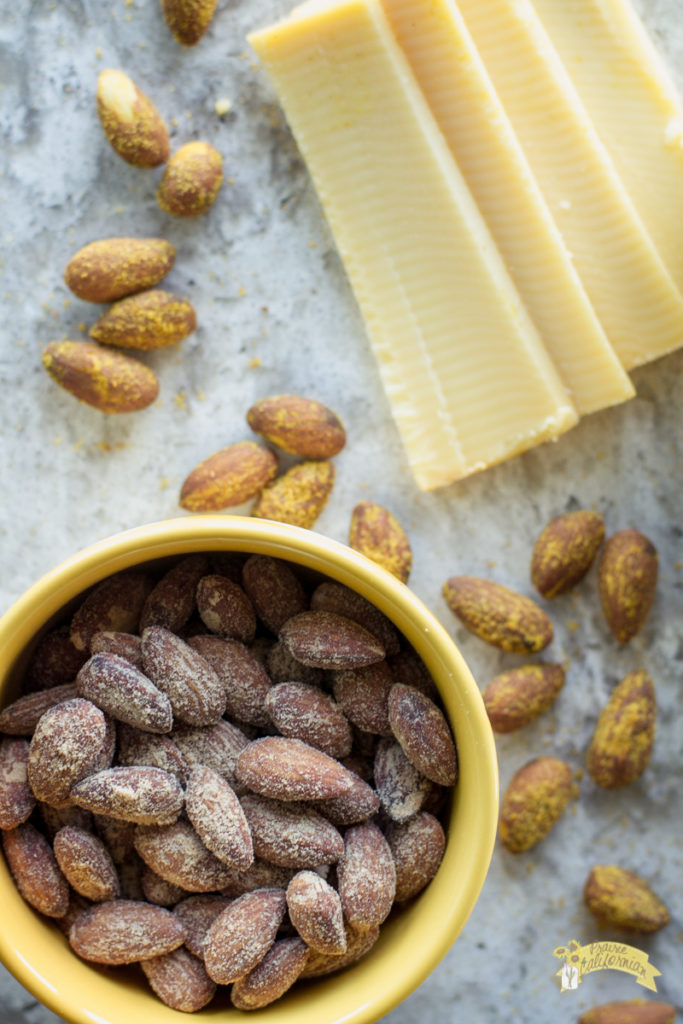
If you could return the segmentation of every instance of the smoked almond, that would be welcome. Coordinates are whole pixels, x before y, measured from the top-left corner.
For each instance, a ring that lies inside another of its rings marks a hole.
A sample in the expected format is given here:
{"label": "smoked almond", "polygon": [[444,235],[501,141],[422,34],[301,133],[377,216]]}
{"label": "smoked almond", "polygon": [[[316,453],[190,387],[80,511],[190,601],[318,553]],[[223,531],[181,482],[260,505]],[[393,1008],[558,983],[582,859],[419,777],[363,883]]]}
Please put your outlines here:
{"label": "smoked almond", "polygon": [[390,692],[394,684],[394,679],[386,661],[382,660],[374,664],[358,668],[333,672],[333,692],[336,700],[346,716],[358,729],[383,736],[393,735],[389,717],[388,701]]}
{"label": "smoked almond", "polygon": [[45,690],[56,686],[68,684],[74,681],[78,671],[87,658],[87,652],[76,649],[71,641],[69,625],[62,625],[47,632],[38,642],[32,654],[27,670],[24,685],[26,691]]}
{"label": "smoked almond", "polygon": [[447,720],[437,705],[417,689],[401,684],[395,684],[389,693],[388,702],[389,719],[392,730],[408,759],[422,775],[441,786],[452,786],[456,783],[458,770],[456,749]]}
{"label": "smoked almond", "polygon": [[104,239],[90,243],[77,252],[70,260],[65,271],[65,283],[76,296],[87,301],[99,303],[112,302],[124,297],[153,287],[160,282],[172,268],[175,258],[175,249],[169,241],[157,238],[134,238],[122,237]]}
{"label": "smoked almond", "polygon": [[191,773],[187,781],[185,797],[185,805],[187,816],[204,844],[220,861],[237,870],[244,871],[250,867],[254,858],[254,850],[250,828],[243,809],[236,795],[224,778],[209,767],[199,765]]}
{"label": "smoked almond", "polygon": [[286,905],[285,890],[276,888],[263,888],[243,895],[230,904],[214,922],[205,938],[204,949],[205,966],[209,975],[217,984],[228,984],[249,973],[263,958],[272,945],[285,912]]}
{"label": "smoked almond", "polygon": [[185,945],[191,953],[203,959],[203,952],[204,942],[209,929],[215,920],[231,902],[230,898],[213,894],[197,894],[182,899],[174,908],[175,915],[180,918],[186,929]]}
{"label": "smoked almond", "polygon": [[118,898],[120,892],[120,885],[116,868],[110,855],[103,843],[93,834],[73,826],[65,826],[54,836],[53,849],[58,865],[70,885],[81,895],[94,902],[101,902]]}
{"label": "smoked almond", "polygon": [[75,682],[56,686],[34,692],[21,697],[7,706],[0,714],[0,732],[11,735],[26,736],[32,735],[41,717],[51,708],[77,697],[77,690]]}
{"label": "smoked almond", "polygon": [[443,586],[444,596],[450,608],[466,627],[486,642],[504,651],[525,654],[538,652],[546,647],[553,639],[553,626],[545,612],[530,599],[496,582],[472,576],[451,577]]}
{"label": "smoked almond", "polygon": [[401,645],[398,632],[393,624],[378,608],[355,591],[335,581],[326,580],[317,586],[312,595],[310,604],[311,610],[332,612],[354,621],[361,625],[376,637],[384,647],[387,656],[398,654]]}
{"label": "smoked almond", "polygon": [[192,893],[216,892],[230,881],[230,869],[206,848],[191,825],[180,819],[173,824],[164,826],[137,826],[134,837],[135,849],[145,863],[164,879]]}
{"label": "smoked almond", "polygon": [[158,768],[147,766],[116,766],[89,776],[72,787],[70,794],[71,800],[78,806],[95,813],[144,825],[166,825],[175,822],[182,808],[184,799],[183,791],[176,777]]}
{"label": "smoked almond", "polygon": [[168,697],[142,672],[128,661],[114,654],[101,653],[93,655],[80,670],[76,682],[78,694],[117,720],[151,733],[167,733],[171,731],[173,723],[172,707]]}
{"label": "smoked almond", "polygon": [[210,1003],[216,993],[216,985],[208,976],[201,961],[181,945],[176,949],[163,955],[143,960],[140,965],[150,986],[163,1003],[175,1010],[189,1013],[198,1011]]}
{"label": "smoked almond", "polygon": [[73,615],[70,627],[71,640],[77,650],[88,651],[94,635],[101,631],[113,630],[132,633],[136,631],[142,608],[152,585],[150,577],[146,573],[132,570],[115,574],[104,579],[89,593]]}
{"label": "smoked almond", "polygon": [[298,936],[276,940],[263,958],[250,972],[234,982],[231,991],[231,1000],[234,1006],[241,1010],[258,1009],[269,1005],[282,996],[296,981],[304,968],[310,952],[308,946]]}
{"label": "smoked almond", "polygon": [[336,862],[344,851],[344,844],[340,834],[330,822],[308,805],[264,799],[251,793],[242,797],[242,807],[252,834],[255,854],[262,859],[281,867],[300,868],[310,868]]}
{"label": "smoked almond", "polygon": [[196,590],[196,601],[198,613],[204,623],[210,631],[241,642],[249,645],[254,639],[257,622],[254,607],[242,587],[225,577],[218,574],[207,574],[199,580]]}
{"label": "smoked almond", "polygon": [[656,549],[649,539],[635,529],[626,529],[615,534],[606,542],[598,568],[599,587],[603,610],[608,626],[620,644],[627,643],[639,632],[647,618],[654,600],[658,573],[658,557]]}
{"label": "smoked almond", "polygon": [[417,895],[434,877],[442,860],[446,841],[443,829],[436,817],[426,811],[421,811],[404,823],[390,822],[385,834],[394,860],[396,872],[396,902],[403,902]]}
{"label": "smoked almond", "polygon": [[396,889],[396,874],[394,862],[388,842],[381,831],[375,824],[365,823],[348,828],[344,837],[344,852],[337,866],[338,886],[345,921],[353,928],[369,928],[380,925],[388,916],[394,901]]}
{"label": "smoked almond", "polygon": [[432,790],[433,785],[408,759],[400,744],[392,739],[385,738],[379,742],[374,761],[374,778],[379,799],[383,809],[392,820],[400,822],[409,819],[421,809]]}
{"label": "smoked almond", "polygon": [[600,715],[587,752],[587,769],[594,781],[603,788],[616,789],[629,785],[640,777],[650,761],[654,740],[656,705],[653,682],[644,670],[630,672],[614,689]]}
{"label": "smoked almond", "polygon": [[108,630],[95,633],[90,642],[90,655],[101,654],[113,654],[124,659],[137,668],[142,668],[142,660],[141,639],[138,635],[117,631]]}
{"label": "smoked almond", "polygon": [[100,121],[106,137],[119,156],[132,165],[140,167],[155,167],[165,162],[169,155],[169,140],[168,129],[153,103],[124,72],[114,69],[106,69],[100,73],[97,86],[97,108]]}
{"label": "smoked almond", "polygon": [[78,917],[71,927],[69,938],[71,946],[80,957],[89,961],[113,966],[141,961],[168,953],[182,944],[185,936],[183,923],[169,911],[140,901],[126,900],[114,900],[97,905]]}
{"label": "smoked almond", "polygon": [[86,403],[107,414],[121,414],[133,412],[145,408],[154,402],[158,396],[159,384],[154,372],[142,362],[121,352],[111,350],[92,342],[67,340],[50,342],[43,351],[42,360],[44,367],[53,380],[79,400]]}
{"label": "smoked almond", "polygon": [[337,760],[297,739],[277,736],[268,736],[251,741],[239,755],[235,770],[236,777],[254,792],[262,796],[285,801],[322,800],[339,796],[352,787],[354,777]]}
{"label": "smoked almond", "polygon": [[404,583],[408,580],[412,564],[412,552],[408,538],[402,526],[388,509],[372,501],[361,501],[353,508],[349,536],[349,545],[381,566]]}
{"label": "smoked almond", "polygon": [[191,512],[209,512],[239,505],[254,498],[270,480],[274,478],[278,469],[278,460],[271,450],[258,443],[246,441],[237,443],[216,452],[195,467],[183,483],[180,496],[180,506]]}
{"label": "smoked almond", "polygon": [[294,394],[281,394],[262,399],[253,405],[246,414],[247,421],[252,430],[261,435],[269,442],[304,459],[315,460],[328,459],[337,454],[344,447],[346,440],[346,431],[339,417],[321,402]]}
{"label": "smoked almond", "polygon": [[345,953],[347,946],[341,901],[338,892],[315,871],[303,870],[298,872],[290,882],[286,890],[287,906],[290,920],[301,937],[312,950],[329,955],[339,955]]}
{"label": "smoked almond", "polygon": [[138,293],[118,301],[93,324],[89,332],[90,337],[100,344],[144,351],[155,350],[173,345],[183,340],[196,329],[197,320],[194,308],[190,302],[170,292],[155,289]]}
{"label": "smoked almond", "polygon": [[49,917],[62,918],[67,912],[69,901],[69,890],[67,882],[59,868],[50,845],[43,835],[30,823],[23,823],[8,831],[2,831],[2,847],[11,873],[18,890],[26,901],[41,913]]}
{"label": "smoked almond", "polygon": [[254,606],[259,619],[272,633],[277,634],[287,621],[308,608],[308,601],[301,583],[288,564],[282,560],[263,555],[252,555],[245,562],[242,573],[243,585]]}
{"label": "smoked almond", "polygon": [[197,726],[208,726],[217,722],[226,710],[226,697],[224,688],[212,667],[199,653],[174,633],[160,626],[151,626],[144,630],[142,636],[143,671],[159,689],[166,694],[172,707],[174,719],[185,724]]}
{"label": "smoked almond", "polygon": [[602,516],[598,513],[587,510],[576,510],[553,519],[544,529],[537,540],[533,550],[531,562],[531,581],[543,598],[550,599],[571,589],[587,574],[605,537],[605,528]]}
{"label": "smoked almond", "polygon": [[358,668],[384,660],[385,648],[373,635],[357,623],[331,612],[317,611],[300,612],[285,622],[279,633],[279,640],[296,659],[307,665],[330,670],[338,670]]}
{"label": "smoked almond", "polygon": [[301,976],[302,978],[319,977],[342,970],[361,959],[375,944],[379,936],[379,928],[375,926],[364,928],[353,928],[347,924],[346,929],[347,951],[343,954],[325,954],[312,951],[308,959]]}
{"label": "smoked almond", "polygon": [[81,698],[75,698],[52,708],[43,715],[37,725],[30,743],[28,761],[28,777],[31,788],[37,799],[56,807],[65,806],[71,802],[71,789],[82,779],[100,769],[109,739],[107,722],[103,713],[91,703]]}
{"label": "smoked almond", "polygon": [[266,708],[273,723],[283,736],[297,738],[334,758],[346,757],[351,751],[353,737],[349,722],[339,705],[327,694],[316,687],[305,683],[283,682],[269,689],[266,698]]}
{"label": "smoked almond", "polygon": [[144,732],[136,728],[120,725],[118,729],[118,740],[117,761],[120,766],[148,766],[158,768],[175,776],[182,785],[191,771],[189,764],[179,747],[170,736]]}
{"label": "smoked almond", "polygon": [[37,801],[28,783],[28,766],[29,744],[25,739],[8,736],[0,738],[0,829],[9,830],[26,821],[30,816]]}
{"label": "smoked almond", "polygon": [[194,554],[183,559],[165,573],[148,595],[141,613],[139,627],[141,632],[149,626],[160,626],[177,633],[189,620],[195,608],[195,594],[198,581],[209,572],[209,560],[204,554]]}
{"label": "smoked almond", "polygon": [[239,641],[216,636],[198,635],[188,641],[189,645],[199,653],[215,671],[225,691],[227,715],[242,722],[257,726],[267,726],[270,720],[266,706],[266,700],[271,684],[267,673],[250,648]]}
{"label": "smoked almond", "polygon": [[201,765],[211,768],[223,777],[234,789],[237,784],[235,777],[235,766],[240,753],[248,745],[249,740],[239,728],[226,720],[222,719],[209,728],[195,728],[187,726],[177,726],[172,735],[172,739],[190,768],[194,769]]}

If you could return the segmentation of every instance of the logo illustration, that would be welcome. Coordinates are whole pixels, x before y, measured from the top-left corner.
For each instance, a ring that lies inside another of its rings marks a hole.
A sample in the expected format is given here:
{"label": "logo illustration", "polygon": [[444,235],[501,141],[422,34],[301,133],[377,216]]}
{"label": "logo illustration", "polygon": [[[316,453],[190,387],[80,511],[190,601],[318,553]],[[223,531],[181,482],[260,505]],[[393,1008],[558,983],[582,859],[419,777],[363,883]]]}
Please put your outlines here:
{"label": "logo illustration", "polygon": [[660,971],[649,962],[648,954],[636,948],[622,943],[605,941],[582,945],[573,939],[568,946],[561,946],[554,949],[553,956],[563,961],[563,966],[555,973],[560,980],[560,992],[576,990],[586,974],[601,970],[617,970],[630,974],[635,977],[637,983],[653,991],[657,991],[654,978],[661,975]]}

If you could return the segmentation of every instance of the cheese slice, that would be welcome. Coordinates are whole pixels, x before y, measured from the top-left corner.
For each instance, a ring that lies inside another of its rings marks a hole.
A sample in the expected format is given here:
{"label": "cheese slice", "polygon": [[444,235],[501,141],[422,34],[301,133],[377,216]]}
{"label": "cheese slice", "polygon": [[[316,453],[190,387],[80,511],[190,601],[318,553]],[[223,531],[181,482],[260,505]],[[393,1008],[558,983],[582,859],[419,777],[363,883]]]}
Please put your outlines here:
{"label": "cheese slice", "polygon": [[560,229],[588,295],[610,341],[626,369],[674,350],[683,343],[683,300],[625,190],[613,164],[529,0],[458,0],[458,5],[548,205]]}
{"label": "cheese slice", "polygon": [[583,288],[558,229],[549,212],[485,68],[453,0],[382,0],[386,15],[445,138],[490,229],[513,280],[580,414],[585,414],[630,398],[635,393],[629,378],[608,341]]}
{"label": "cheese slice", "polygon": [[534,6],[582,101],[634,205],[678,288],[683,290],[683,111],[681,101],[660,59],[636,14],[625,0],[533,0]]}
{"label": "cheese slice", "polygon": [[289,19],[248,37],[269,73],[312,177],[361,308],[386,389],[418,485],[424,489],[439,487],[561,433],[576,422],[577,414],[507,272],[485,224],[395,40],[378,0],[340,0],[332,4],[312,2],[295,9]]}

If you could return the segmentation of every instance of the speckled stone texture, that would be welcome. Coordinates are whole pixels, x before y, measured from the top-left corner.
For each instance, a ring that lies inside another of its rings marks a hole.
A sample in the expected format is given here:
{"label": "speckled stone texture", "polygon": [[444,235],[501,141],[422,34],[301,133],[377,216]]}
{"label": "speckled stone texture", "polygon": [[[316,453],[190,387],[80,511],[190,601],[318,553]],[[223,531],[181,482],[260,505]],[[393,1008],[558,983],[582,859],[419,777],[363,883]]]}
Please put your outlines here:
{"label": "speckled stone texture", "polygon": [[[681,641],[681,378],[683,351],[636,372],[637,399],[588,418],[559,440],[434,494],[419,493],[411,477],[358,313],[307,174],[265,77],[248,52],[245,34],[287,12],[289,0],[220,0],[213,24],[200,46],[186,51],[171,38],[155,0],[35,0],[30,4],[4,2],[0,19],[0,222],[3,316],[0,350],[0,551],[0,611],[61,558],[121,529],[179,514],[178,488],[194,465],[219,447],[251,436],[243,416],[253,400],[289,390],[321,399],[337,411],[348,427],[348,445],[338,457],[335,491],[316,528],[329,536],[346,541],[352,507],[363,498],[387,505],[409,533],[415,558],[410,584],[456,639],[482,688],[494,674],[523,660],[491,650],[457,623],[440,596],[445,577],[464,573],[488,576],[530,594],[529,561],[534,538],[552,516],[582,506],[600,510],[610,532],[634,525],[651,537],[662,558],[656,606],[642,634],[623,650],[611,639],[599,610],[595,568],[577,590],[549,605],[557,637],[543,657],[568,662],[568,679],[554,710],[523,730],[497,739],[503,786],[520,765],[539,754],[554,754],[581,768],[593,724],[613,685],[631,669],[646,668],[656,683],[660,711],[653,761],[642,779],[623,792],[602,792],[585,776],[575,808],[535,851],[515,857],[497,847],[483,893],[458,943],[420,989],[383,1019],[391,1024],[415,1024],[427,1020],[480,1024],[572,1022],[591,1004],[648,995],[628,975],[604,971],[587,976],[578,992],[559,993],[552,950],[559,945],[614,937],[596,926],[580,903],[582,885],[593,864],[615,861],[644,875],[669,905],[674,920],[660,935],[635,940],[660,971],[659,997],[681,1004],[682,837],[680,687]],[[161,377],[161,400],[144,412],[110,418],[74,400],[50,381],[40,364],[41,347],[51,339],[80,337],[101,311],[70,296],[61,278],[69,256],[91,239],[125,234],[166,236],[177,246],[177,262],[166,284],[195,303],[200,328],[180,346],[143,357]],[[162,172],[129,167],[108,147],[97,121],[94,98],[97,73],[104,67],[121,67],[148,93],[172,127],[172,148],[197,137],[213,143],[224,155],[226,183],[211,213],[195,221],[177,221],[161,212],[153,196]],[[639,8],[683,89],[683,7],[680,0],[639,0]],[[1,1024],[45,1024],[57,1020],[0,968]],[[227,97],[231,111],[219,117],[214,104]]]}

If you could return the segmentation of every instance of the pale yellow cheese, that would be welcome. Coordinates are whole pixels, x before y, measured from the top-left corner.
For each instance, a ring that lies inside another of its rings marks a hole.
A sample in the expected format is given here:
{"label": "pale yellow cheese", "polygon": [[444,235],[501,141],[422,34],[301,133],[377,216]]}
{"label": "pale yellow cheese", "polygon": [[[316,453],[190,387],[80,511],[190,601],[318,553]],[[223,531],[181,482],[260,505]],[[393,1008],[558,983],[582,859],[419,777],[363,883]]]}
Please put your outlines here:
{"label": "pale yellow cheese", "polygon": [[668,74],[636,14],[625,0],[533,0],[534,6],[626,188],[653,241],[678,288],[683,290],[683,107]]}
{"label": "pale yellow cheese", "polygon": [[523,300],[580,414],[589,413],[632,397],[635,391],[594,313],[556,225],[549,212],[490,79],[453,0],[381,0],[387,17],[445,138],[490,229]]}
{"label": "pale yellow cheese", "polygon": [[675,349],[683,343],[683,300],[625,190],[611,160],[529,0],[458,0],[458,5],[524,151],[543,196],[560,229],[588,295],[608,337],[626,369]]}
{"label": "pale yellow cheese", "polygon": [[342,0],[331,5],[309,4],[296,9],[287,21],[250,35],[250,41],[270,75],[315,184],[362,311],[394,415],[419,487],[439,487],[561,433],[577,421],[575,410],[507,272],[490,234],[391,32],[378,0]]}

